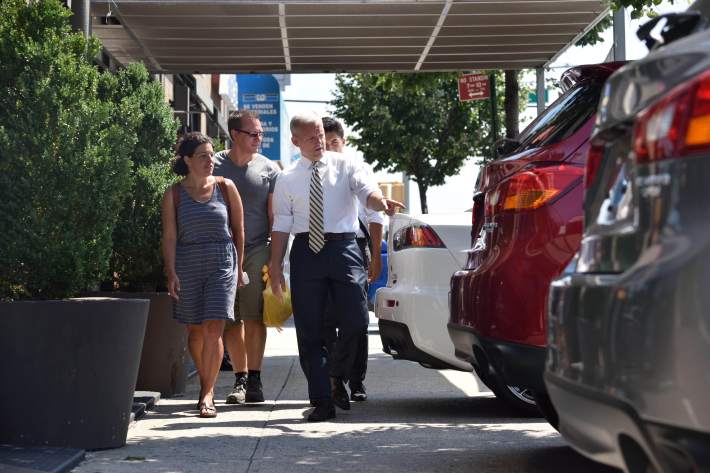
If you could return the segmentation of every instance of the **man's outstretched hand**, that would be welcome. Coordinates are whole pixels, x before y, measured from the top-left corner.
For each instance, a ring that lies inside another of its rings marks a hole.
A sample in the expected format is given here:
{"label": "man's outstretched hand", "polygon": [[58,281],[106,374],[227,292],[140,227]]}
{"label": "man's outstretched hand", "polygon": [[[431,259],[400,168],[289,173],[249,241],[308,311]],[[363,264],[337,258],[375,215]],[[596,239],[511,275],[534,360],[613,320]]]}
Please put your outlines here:
{"label": "man's outstretched hand", "polygon": [[389,217],[395,214],[398,208],[402,209],[406,209],[405,205],[398,201],[390,199],[384,198],[383,197],[382,202],[384,206],[384,211]]}

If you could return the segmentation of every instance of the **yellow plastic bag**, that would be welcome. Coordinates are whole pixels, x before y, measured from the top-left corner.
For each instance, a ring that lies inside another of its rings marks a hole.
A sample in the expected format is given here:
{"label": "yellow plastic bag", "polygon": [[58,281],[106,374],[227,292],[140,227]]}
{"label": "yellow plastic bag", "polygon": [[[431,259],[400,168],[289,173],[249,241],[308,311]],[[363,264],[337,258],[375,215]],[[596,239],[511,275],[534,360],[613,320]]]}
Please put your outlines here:
{"label": "yellow plastic bag", "polygon": [[292,315],[291,293],[288,286],[282,291],[283,297],[283,301],[279,301],[272,291],[268,271],[268,267],[264,266],[262,269],[263,276],[262,280],[266,283],[266,287],[263,292],[264,303],[263,320],[266,327],[275,327],[280,329],[283,325]]}

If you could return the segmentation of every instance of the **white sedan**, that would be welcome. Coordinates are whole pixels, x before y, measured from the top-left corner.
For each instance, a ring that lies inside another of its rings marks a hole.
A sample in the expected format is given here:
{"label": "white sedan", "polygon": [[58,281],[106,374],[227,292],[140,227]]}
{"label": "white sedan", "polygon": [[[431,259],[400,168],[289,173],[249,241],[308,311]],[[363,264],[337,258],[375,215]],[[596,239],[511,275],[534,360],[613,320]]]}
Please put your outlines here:
{"label": "white sedan", "polygon": [[449,316],[448,297],[452,273],[464,268],[471,243],[471,213],[436,215],[429,214],[413,216],[405,214],[396,214],[390,218],[388,242],[388,285],[377,290],[375,301],[375,310],[384,351],[394,358],[415,361],[428,368],[472,371],[471,365],[455,357],[453,344],[446,329]]}

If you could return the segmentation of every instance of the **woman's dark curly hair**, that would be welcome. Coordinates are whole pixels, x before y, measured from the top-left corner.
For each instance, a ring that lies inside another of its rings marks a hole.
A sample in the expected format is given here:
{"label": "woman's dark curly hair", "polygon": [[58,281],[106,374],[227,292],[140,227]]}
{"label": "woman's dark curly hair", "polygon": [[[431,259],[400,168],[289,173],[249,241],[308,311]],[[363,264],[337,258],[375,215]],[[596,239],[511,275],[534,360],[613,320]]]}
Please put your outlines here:
{"label": "woman's dark curly hair", "polygon": [[176,150],[176,156],[172,164],[172,168],[175,173],[182,176],[186,176],[189,172],[188,167],[183,158],[186,156],[191,157],[199,146],[209,143],[209,144],[213,144],[212,140],[210,137],[198,132],[189,132],[179,138],[175,148]]}

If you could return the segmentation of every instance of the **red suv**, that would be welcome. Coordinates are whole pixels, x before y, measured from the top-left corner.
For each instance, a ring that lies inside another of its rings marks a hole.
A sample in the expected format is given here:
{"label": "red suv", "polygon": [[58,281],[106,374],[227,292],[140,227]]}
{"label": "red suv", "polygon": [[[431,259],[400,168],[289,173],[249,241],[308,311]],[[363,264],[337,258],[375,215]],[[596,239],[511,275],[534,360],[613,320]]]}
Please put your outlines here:
{"label": "red suv", "polygon": [[586,157],[595,114],[604,82],[623,62],[574,67],[566,71],[559,80],[564,93],[519,135],[517,140],[507,140],[500,151],[507,152],[508,156],[489,163],[480,172],[474,191],[472,242],[466,269],[456,272],[451,279],[449,334],[456,348],[456,356],[471,363],[478,376],[499,398],[522,410],[537,412],[535,398],[545,396],[543,379],[546,339],[547,294],[551,280],[561,273],[580,246],[583,216],[583,181]]}

